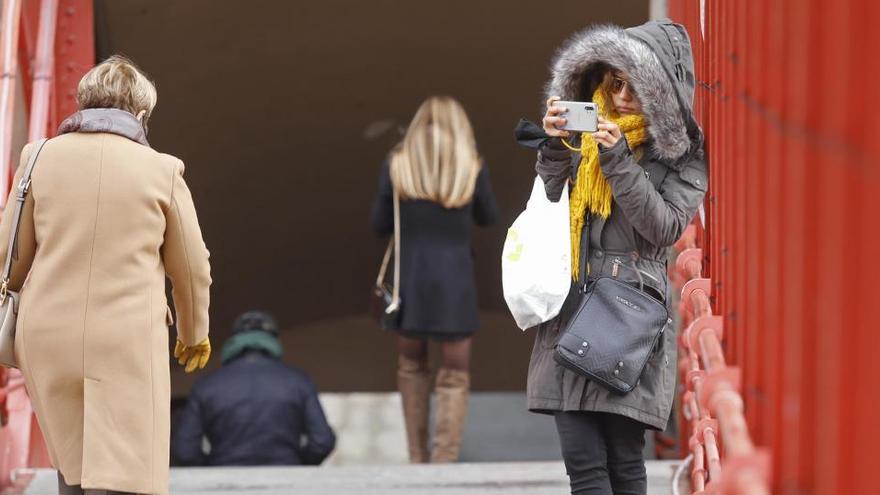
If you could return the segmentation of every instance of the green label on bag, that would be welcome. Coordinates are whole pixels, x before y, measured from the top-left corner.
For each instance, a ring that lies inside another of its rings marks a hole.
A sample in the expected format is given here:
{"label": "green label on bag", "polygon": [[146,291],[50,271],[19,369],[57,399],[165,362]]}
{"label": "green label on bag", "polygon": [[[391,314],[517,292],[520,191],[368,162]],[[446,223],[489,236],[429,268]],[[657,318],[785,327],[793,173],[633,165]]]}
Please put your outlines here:
{"label": "green label on bag", "polygon": [[523,247],[523,243],[519,241],[519,235],[513,228],[509,228],[505,244],[511,246],[508,253],[503,256],[510,262],[518,262],[522,255]]}

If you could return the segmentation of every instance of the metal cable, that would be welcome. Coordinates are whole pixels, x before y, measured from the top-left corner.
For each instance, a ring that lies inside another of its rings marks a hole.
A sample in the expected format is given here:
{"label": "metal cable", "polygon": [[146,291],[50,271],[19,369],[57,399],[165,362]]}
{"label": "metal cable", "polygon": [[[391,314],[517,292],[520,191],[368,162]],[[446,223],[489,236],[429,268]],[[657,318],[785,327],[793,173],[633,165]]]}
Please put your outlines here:
{"label": "metal cable", "polygon": [[693,453],[690,453],[676,469],[673,476],[672,483],[672,491],[673,495],[680,495],[679,488],[680,480],[682,475],[685,471],[691,464],[693,461]]}

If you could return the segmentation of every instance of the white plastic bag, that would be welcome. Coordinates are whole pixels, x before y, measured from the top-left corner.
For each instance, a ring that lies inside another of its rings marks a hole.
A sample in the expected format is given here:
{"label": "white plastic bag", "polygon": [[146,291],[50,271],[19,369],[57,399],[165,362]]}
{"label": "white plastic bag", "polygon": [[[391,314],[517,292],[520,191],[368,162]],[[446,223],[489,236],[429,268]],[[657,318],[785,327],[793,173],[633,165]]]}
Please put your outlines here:
{"label": "white plastic bag", "polygon": [[564,187],[560,200],[556,204],[547,199],[544,184],[540,177],[536,177],[531,195],[526,207],[509,229],[504,245],[502,257],[502,281],[505,300],[518,326],[524,330],[550,320],[557,316],[569,292],[571,281],[571,245],[570,236],[568,183]]}

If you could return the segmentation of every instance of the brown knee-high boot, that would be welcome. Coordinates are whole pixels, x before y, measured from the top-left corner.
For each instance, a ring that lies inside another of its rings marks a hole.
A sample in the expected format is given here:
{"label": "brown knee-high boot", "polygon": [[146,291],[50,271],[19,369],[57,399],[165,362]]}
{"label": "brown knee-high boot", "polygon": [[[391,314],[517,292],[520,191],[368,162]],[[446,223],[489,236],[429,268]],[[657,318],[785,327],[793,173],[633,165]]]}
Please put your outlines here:
{"label": "brown knee-high boot", "polygon": [[469,390],[469,372],[445,368],[441,368],[437,374],[435,390],[437,409],[431,461],[437,463],[454,462],[458,460],[465,421],[467,414]]}
{"label": "brown knee-high boot", "polygon": [[399,356],[399,361],[397,378],[399,391],[401,395],[410,463],[424,463],[429,461],[427,447],[428,441],[428,423],[430,404],[430,376],[427,367],[419,361]]}

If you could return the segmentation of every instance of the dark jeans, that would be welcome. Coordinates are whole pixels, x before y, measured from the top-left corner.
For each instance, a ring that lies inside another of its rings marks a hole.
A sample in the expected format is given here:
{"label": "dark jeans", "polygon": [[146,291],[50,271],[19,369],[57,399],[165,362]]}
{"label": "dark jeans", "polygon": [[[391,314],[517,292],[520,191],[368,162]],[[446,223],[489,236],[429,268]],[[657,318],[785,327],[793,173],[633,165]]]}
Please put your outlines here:
{"label": "dark jeans", "polygon": [[573,412],[556,412],[555,417],[563,457],[570,483],[572,495],[645,495],[647,491],[647,479],[643,452],[645,441],[645,426],[637,421],[615,414],[577,411]]}

